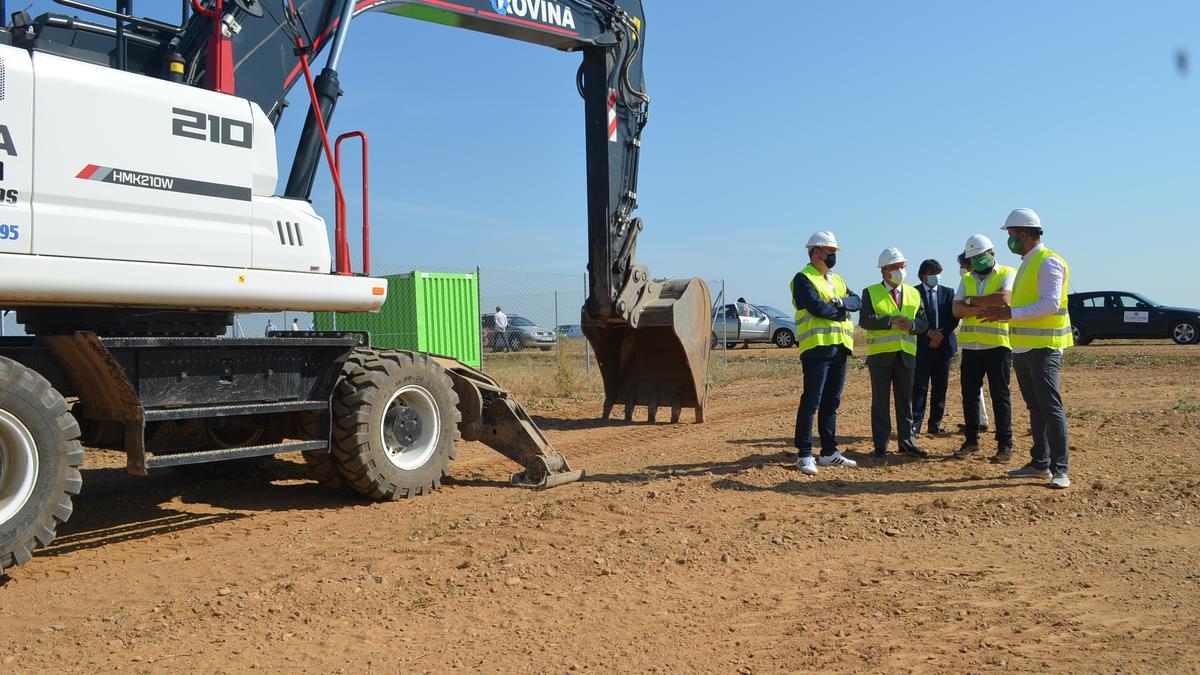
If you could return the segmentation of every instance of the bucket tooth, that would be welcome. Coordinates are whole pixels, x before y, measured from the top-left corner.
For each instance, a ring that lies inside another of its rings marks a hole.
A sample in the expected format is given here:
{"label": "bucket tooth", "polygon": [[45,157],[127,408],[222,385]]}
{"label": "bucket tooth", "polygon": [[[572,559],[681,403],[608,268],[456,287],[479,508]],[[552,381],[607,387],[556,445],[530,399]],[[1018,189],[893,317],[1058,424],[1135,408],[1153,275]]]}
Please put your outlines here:
{"label": "bucket tooth", "polygon": [[678,397],[676,397],[672,404],[671,411],[671,423],[679,423],[681,416],[682,406]]}
{"label": "bucket tooth", "polygon": [[650,421],[655,421],[658,407],[668,400],[672,401],[672,422],[677,423],[681,417],[674,408],[691,407],[696,411],[696,421],[702,421],[707,395],[707,373],[711,344],[711,297],[707,286],[701,279],[649,280],[629,313],[630,320],[609,317],[593,318],[584,310],[582,320],[583,330],[594,350],[603,380],[606,396],[603,415],[607,419],[615,405],[625,405],[625,421],[632,421],[634,408],[646,405]]}

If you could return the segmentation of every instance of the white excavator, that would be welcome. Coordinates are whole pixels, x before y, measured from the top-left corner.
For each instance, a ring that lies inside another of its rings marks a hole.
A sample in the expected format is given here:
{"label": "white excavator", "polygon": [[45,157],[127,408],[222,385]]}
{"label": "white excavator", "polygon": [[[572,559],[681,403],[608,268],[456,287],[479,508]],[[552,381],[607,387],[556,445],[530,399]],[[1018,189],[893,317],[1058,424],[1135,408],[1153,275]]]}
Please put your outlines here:
{"label": "white excavator", "polygon": [[[224,337],[235,313],[254,311],[377,311],[386,298],[386,284],[371,277],[368,219],[363,215],[361,267],[353,270],[338,150],[343,140],[367,140],[356,130],[331,139],[330,122],[339,96],[338,69],[353,17],[371,10],[480,31],[583,54],[576,84],[583,99],[588,183],[589,297],[581,311],[584,330],[596,352],[605,387],[604,417],[622,405],[627,421],[639,405],[653,422],[659,408],[670,408],[673,423],[688,406],[702,422],[709,348],[709,291],[699,279],[655,280],[635,261],[637,164],[648,105],[640,68],[646,31],[640,0],[182,0],[178,22],[134,16],[132,0],[117,0],[112,9],[70,0],[55,1],[84,15],[14,13],[0,31],[0,310],[14,311],[27,335],[0,338],[0,570],[28,561],[70,515],[86,447],[124,451],[129,472],[301,452],[316,479],[330,488],[381,501],[422,494],[440,485],[459,440],[479,440],[522,466],[512,483],[542,489],[581,478],[504,388],[488,376],[445,356],[371,348],[368,335],[350,332],[284,332],[253,339]],[[306,118],[283,193],[277,194],[276,127],[295,89],[306,99]],[[323,157],[337,195],[332,236],[308,199]],[[312,60],[325,51],[326,65],[314,76]]]}

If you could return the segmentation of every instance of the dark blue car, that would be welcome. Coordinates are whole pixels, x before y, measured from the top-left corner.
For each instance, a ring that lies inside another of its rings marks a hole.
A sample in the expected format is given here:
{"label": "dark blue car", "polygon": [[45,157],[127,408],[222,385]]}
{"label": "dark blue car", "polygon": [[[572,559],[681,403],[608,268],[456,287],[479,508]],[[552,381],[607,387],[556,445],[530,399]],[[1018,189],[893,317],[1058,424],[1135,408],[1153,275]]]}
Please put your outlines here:
{"label": "dark blue car", "polygon": [[1076,345],[1085,345],[1095,339],[1168,338],[1181,345],[1200,343],[1200,310],[1165,306],[1136,293],[1121,291],[1097,291],[1068,294],[1068,307]]}

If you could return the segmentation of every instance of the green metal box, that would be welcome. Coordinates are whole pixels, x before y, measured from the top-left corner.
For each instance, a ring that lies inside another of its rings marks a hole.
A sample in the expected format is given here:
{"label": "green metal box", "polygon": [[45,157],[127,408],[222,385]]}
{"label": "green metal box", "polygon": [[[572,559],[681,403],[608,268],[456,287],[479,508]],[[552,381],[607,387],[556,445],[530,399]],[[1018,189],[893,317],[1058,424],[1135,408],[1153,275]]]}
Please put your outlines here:
{"label": "green metal box", "polygon": [[481,367],[480,337],[479,286],[477,274],[426,273],[414,270],[410,273],[380,277],[387,282],[387,298],[379,313],[318,312],[313,315],[316,330],[341,330],[370,332],[372,345],[377,347],[420,351],[455,358],[475,368]]}

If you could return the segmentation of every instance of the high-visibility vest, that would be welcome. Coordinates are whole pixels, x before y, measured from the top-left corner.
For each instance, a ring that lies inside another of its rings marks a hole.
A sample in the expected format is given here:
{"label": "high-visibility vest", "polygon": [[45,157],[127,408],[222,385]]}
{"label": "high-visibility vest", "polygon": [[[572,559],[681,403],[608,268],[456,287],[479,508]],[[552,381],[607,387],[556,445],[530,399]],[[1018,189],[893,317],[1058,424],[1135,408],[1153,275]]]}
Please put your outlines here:
{"label": "high-visibility vest", "polygon": [[[916,288],[905,284],[900,285],[902,306],[897,307],[891,293],[891,289],[881,282],[867,288],[868,298],[876,314],[880,316],[903,316],[914,321],[921,304],[920,296]],[[908,331],[897,328],[888,328],[881,330],[868,330],[866,335],[868,356],[892,352],[901,351],[915,356],[917,352],[917,337]]]}
{"label": "high-visibility vest", "polygon": [[[796,307],[795,321],[796,325],[796,337],[801,354],[815,347],[834,345],[844,345],[847,350],[853,350],[853,334],[854,328],[848,312],[846,320],[838,321],[814,316],[802,307]],[[828,280],[809,263],[801,272],[811,282],[823,301],[847,297],[847,287],[839,275],[831,273]]]}
{"label": "high-visibility vest", "polygon": [[[1005,322],[984,321],[975,316],[962,319],[958,341],[960,346],[966,348],[984,348],[999,347],[1010,348],[1009,324]],[[964,290],[965,296],[973,297],[992,294],[999,291],[1005,279],[1017,273],[1013,267],[996,264],[991,276],[980,293],[978,277],[971,272],[963,276]]]}
{"label": "high-visibility vest", "polygon": [[1017,274],[1011,301],[1011,307],[1025,307],[1036,303],[1039,299],[1039,277],[1044,261],[1053,257],[1061,263],[1064,269],[1064,275],[1058,312],[1032,320],[1011,320],[1009,326],[1011,347],[1034,349],[1038,348],[1065,349],[1074,345],[1068,308],[1069,268],[1065,260],[1049,249],[1044,247],[1025,260]]}

